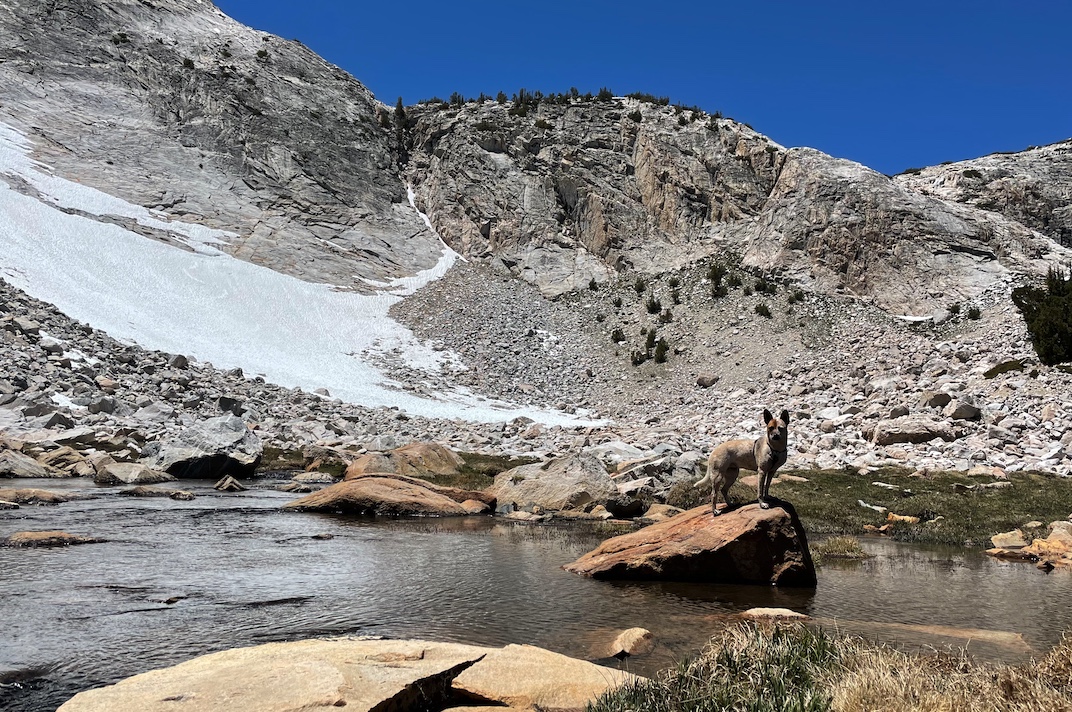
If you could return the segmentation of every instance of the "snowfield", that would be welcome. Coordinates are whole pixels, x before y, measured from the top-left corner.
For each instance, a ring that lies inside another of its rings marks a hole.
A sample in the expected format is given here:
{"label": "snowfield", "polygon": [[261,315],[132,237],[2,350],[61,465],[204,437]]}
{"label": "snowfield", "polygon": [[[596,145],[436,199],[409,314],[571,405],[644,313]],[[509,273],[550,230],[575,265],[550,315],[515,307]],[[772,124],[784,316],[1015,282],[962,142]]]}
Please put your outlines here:
{"label": "snowfield", "polygon": [[[56,305],[64,313],[124,341],[160,351],[185,354],[222,368],[241,367],[244,372],[287,387],[326,388],[333,397],[364,406],[396,406],[412,414],[437,418],[497,422],[525,416],[546,424],[583,425],[589,422],[558,412],[537,410],[489,400],[461,390],[425,398],[401,390],[365,359],[370,354],[399,349],[411,366],[432,373],[457,355],[435,351],[417,341],[410,331],[388,317],[389,306],[445,273],[459,256],[446,247],[436,267],[384,285],[377,295],[361,295],[336,290],[330,285],[308,283],[232,257],[216,248],[234,234],[190,223],[168,220],[167,216],[51,174],[48,168],[30,158],[31,143],[14,128],[0,121],[0,276],[33,296]],[[188,250],[150,239],[95,217],[116,215],[165,232]],[[33,198],[11,188],[11,178],[19,179],[39,194]]]}

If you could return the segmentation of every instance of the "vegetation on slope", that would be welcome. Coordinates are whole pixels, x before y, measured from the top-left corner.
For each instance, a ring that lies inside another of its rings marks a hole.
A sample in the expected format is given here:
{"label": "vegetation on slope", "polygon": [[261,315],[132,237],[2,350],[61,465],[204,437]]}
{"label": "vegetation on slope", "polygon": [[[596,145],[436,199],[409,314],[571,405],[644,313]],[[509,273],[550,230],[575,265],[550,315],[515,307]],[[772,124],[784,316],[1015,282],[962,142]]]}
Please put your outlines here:
{"label": "vegetation on slope", "polygon": [[1041,361],[1048,365],[1072,361],[1072,276],[1059,268],[1051,268],[1048,273],[1044,289],[1028,286],[1015,289],[1012,294],[1013,301],[1022,312],[1035,349]]}

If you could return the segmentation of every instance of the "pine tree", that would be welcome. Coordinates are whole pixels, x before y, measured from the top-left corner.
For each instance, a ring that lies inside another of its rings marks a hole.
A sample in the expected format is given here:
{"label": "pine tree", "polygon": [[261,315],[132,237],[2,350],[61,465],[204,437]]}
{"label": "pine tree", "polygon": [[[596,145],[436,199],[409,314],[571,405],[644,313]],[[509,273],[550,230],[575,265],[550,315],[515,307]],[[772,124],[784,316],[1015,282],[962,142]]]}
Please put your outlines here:
{"label": "pine tree", "polygon": [[406,114],[404,109],[402,97],[400,95],[397,100],[394,112],[394,116],[396,132],[396,138],[400,149],[403,143],[404,132],[406,125]]}

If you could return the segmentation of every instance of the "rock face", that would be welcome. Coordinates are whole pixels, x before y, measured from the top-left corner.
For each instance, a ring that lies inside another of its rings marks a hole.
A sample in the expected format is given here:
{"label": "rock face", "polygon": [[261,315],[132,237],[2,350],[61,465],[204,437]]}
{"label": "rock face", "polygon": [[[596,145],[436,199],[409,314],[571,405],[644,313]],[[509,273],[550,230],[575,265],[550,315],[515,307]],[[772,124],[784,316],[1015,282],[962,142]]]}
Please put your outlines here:
{"label": "rock face", "polygon": [[926,196],[863,166],[804,148],[786,149],[740,123],[630,99],[542,101],[519,114],[517,104],[470,103],[445,110],[433,105],[412,108],[411,154],[407,174],[438,231],[451,246],[465,255],[498,255],[514,273],[551,295],[605,280],[609,270],[660,273],[729,248],[741,254],[746,265],[792,277],[824,293],[846,292],[871,298],[894,313],[926,315],[947,304],[932,294],[969,298],[1000,282],[1005,270],[1044,272],[1051,241],[1011,218]]}
{"label": "rock face", "polygon": [[583,507],[592,503],[604,503],[609,499],[617,496],[618,491],[602,463],[592,455],[583,452],[569,457],[550,460],[546,462],[519,466],[496,475],[494,485],[487,491],[494,495],[500,507],[510,504],[517,508],[539,507],[545,510],[568,510]]}
{"label": "rock face", "polygon": [[[208,2],[181,0],[101,2],[82,0],[55,9],[31,0],[17,0],[0,9],[0,81],[5,87],[5,114],[32,137],[44,136],[39,157],[67,176],[138,204],[236,234],[224,249],[235,256],[310,281],[367,289],[365,278],[382,281],[434,266],[440,254],[440,243],[406,203],[406,192],[396,170],[395,133],[388,111],[361,83],[301,45],[240,25]],[[117,125],[123,130],[86,133],[84,125]]]}
{"label": "rock face", "polygon": [[[203,1],[73,0],[59,4],[12,0],[0,6],[0,68],[4,121],[26,133],[38,158],[60,174],[174,218],[236,233],[221,250],[299,277],[354,289],[432,265],[442,247],[406,202],[406,180],[451,244],[472,257],[392,310],[425,341],[459,355],[465,365],[432,379],[385,355],[383,363],[405,388],[424,393],[458,386],[515,403],[607,416],[615,422],[587,432],[524,422],[490,424],[412,417],[304,393],[175,354],[149,352],[78,324],[4,283],[0,285],[0,430],[36,448],[34,458],[67,444],[96,460],[104,450],[119,462],[154,457],[188,425],[228,412],[244,417],[267,446],[380,450],[418,439],[440,441],[462,451],[549,456],[623,440],[653,459],[706,452],[723,439],[753,436],[739,425],[761,405],[779,401],[794,413],[792,467],[968,469],[975,465],[1072,474],[1072,375],[1038,364],[1008,290],[1052,263],[1068,212],[1068,143],[985,160],[1003,175],[956,164],[893,179],[809,149],[785,149],[738,122],[630,99],[523,102],[411,107],[400,138],[392,114],[354,80],[297,45],[240,26]],[[860,435],[894,414],[918,416],[923,393],[970,398],[979,419],[956,421],[950,438],[882,444]],[[671,344],[668,363],[631,365],[630,354],[654,328]],[[718,258],[746,283],[713,300],[708,267]],[[931,186],[936,177],[959,170],[958,190],[982,179],[987,190],[959,196]],[[741,294],[771,269],[781,279],[777,294]],[[176,234],[105,215],[154,239],[174,242]],[[57,455],[55,469],[88,476],[85,465]],[[943,316],[912,325],[888,313],[933,314],[940,307]],[[686,468],[673,467],[653,490],[659,497]],[[540,299],[535,284],[546,293],[583,287],[554,301]],[[14,192],[33,189],[9,178],[0,181]],[[647,298],[661,298],[664,312],[648,312]],[[771,306],[771,320],[754,310]]]}
{"label": "rock face", "polygon": [[1072,141],[1064,141],[1051,145],[1031,148],[1017,153],[997,154],[910,171],[894,176],[896,182],[917,192],[999,213],[1041,232],[1066,245],[1072,244]]}
{"label": "rock face", "polygon": [[763,584],[809,587],[816,585],[816,575],[803,529],[793,512],[776,506],[764,511],[756,504],[750,504],[712,518],[709,505],[697,507],[667,521],[607,540],[596,549],[564,567],[568,571],[602,579],[652,580]]}
{"label": "rock face", "polygon": [[341,482],[284,505],[284,509],[303,511],[323,511],[362,515],[385,515],[389,516],[412,515],[458,516],[472,513],[462,503],[417,481],[404,478],[365,476],[359,478]]}
{"label": "rock face", "polygon": [[232,712],[297,712],[301,710],[343,708],[360,712],[419,709],[441,709],[467,704],[478,698],[484,703],[518,709],[581,710],[602,693],[639,677],[528,646],[508,646],[502,649],[420,641],[372,641],[337,639],[275,643],[208,654],[169,668],[146,672],[107,687],[81,692],[59,708],[63,712],[102,712],[116,710],[207,712],[226,709]]}

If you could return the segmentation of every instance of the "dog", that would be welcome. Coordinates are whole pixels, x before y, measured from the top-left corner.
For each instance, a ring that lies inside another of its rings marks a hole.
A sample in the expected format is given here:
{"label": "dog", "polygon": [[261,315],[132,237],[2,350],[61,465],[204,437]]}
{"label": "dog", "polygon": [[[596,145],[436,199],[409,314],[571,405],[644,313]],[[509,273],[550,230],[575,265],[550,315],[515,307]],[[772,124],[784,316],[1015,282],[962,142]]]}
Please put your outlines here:
{"label": "dog", "polygon": [[778,418],[774,418],[769,410],[764,409],[763,416],[765,435],[754,441],[745,439],[733,440],[718,445],[709,456],[706,476],[693,486],[698,487],[710,484],[712,488],[712,513],[714,517],[720,513],[717,507],[720,491],[725,502],[729,506],[729,489],[736,482],[741,469],[756,470],[760,476],[757,486],[758,501],[761,508],[767,509],[771,506],[768,500],[769,489],[775,471],[787,461],[787,438],[789,415],[788,410],[782,410]]}

